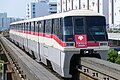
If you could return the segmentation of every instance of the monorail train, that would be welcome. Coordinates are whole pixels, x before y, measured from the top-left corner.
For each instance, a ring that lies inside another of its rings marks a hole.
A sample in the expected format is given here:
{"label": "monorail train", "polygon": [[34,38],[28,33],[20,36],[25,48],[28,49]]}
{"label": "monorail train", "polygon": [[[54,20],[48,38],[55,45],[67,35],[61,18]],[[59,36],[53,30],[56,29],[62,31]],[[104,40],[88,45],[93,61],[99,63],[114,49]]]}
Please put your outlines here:
{"label": "monorail train", "polygon": [[97,54],[102,59],[106,59],[107,57],[107,52],[109,48],[108,35],[107,37],[106,26],[106,21],[104,16],[92,11],[88,10],[80,9],[82,10],[74,10],[66,12],[54,14],[42,17],[34,18],[33,19],[23,20],[18,22],[14,22],[9,25],[11,26],[10,33],[10,39],[22,48],[26,50],[33,58],[38,60],[44,63],[45,65],[50,66],[51,66],[52,69],[63,77],[68,78],[72,77],[73,74],[72,73],[74,67],[79,64],[79,60],[82,55],[84,55],[88,54],[91,56],[93,56]]}

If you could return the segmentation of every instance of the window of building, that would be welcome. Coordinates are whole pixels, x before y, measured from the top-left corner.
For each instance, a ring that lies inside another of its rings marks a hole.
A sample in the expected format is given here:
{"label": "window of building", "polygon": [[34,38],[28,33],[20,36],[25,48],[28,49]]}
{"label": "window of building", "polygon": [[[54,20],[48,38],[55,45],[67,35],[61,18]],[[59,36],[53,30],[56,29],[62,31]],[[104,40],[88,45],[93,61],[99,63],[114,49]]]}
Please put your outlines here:
{"label": "window of building", "polygon": [[35,4],[33,4],[33,7],[35,7]]}
{"label": "window of building", "polygon": [[57,4],[52,4],[49,6],[57,6]]}
{"label": "window of building", "polygon": [[33,8],[33,11],[35,11],[35,8]]}
{"label": "window of building", "polygon": [[35,12],[32,13],[35,14]]}
{"label": "window of building", "polygon": [[35,18],[35,15],[33,15],[33,18]]}

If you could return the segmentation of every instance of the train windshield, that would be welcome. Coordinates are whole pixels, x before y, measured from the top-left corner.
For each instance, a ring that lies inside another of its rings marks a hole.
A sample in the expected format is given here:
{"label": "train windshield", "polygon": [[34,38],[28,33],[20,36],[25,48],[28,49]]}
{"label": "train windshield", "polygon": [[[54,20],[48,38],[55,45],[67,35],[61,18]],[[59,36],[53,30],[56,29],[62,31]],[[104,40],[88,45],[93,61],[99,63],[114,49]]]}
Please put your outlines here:
{"label": "train windshield", "polygon": [[75,16],[74,17],[68,16],[70,17],[65,17],[64,20],[64,35],[69,35],[82,34],[86,34],[87,36],[87,40],[90,41],[106,41],[108,40],[106,30],[106,25],[105,18],[101,16],[85,16],[81,17]]}
{"label": "train windshield", "polygon": [[107,41],[108,40],[107,36],[106,27],[106,22],[104,17],[100,16],[93,16],[95,17],[91,16],[93,17],[86,17],[86,32],[88,41]]}

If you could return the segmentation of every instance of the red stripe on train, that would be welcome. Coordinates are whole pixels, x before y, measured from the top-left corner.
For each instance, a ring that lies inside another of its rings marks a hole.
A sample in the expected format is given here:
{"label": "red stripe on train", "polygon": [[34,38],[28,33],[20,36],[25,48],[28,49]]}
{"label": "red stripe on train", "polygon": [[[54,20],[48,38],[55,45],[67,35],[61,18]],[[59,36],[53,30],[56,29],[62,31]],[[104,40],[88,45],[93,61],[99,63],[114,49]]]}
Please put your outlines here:
{"label": "red stripe on train", "polygon": [[88,47],[99,46],[99,42],[87,42],[87,45]]}
{"label": "red stripe on train", "polygon": [[14,31],[23,33],[28,34],[32,34],[33,35],[45,37],[50,38],[52,38],[57,42],[63,47],[66,47],[66,43],[62,41],[56,36],[53,34],[49,34],[37,32],[34,32],[30,31],[32,32],[28,31],[20,31],[14,30]]}

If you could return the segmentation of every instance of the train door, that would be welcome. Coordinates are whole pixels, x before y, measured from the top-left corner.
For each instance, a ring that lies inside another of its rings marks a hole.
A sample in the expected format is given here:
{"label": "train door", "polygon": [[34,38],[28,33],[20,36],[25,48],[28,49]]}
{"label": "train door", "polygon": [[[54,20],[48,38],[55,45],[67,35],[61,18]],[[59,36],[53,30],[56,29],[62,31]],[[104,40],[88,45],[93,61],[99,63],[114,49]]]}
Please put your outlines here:
{"label": "train door", "polygon": [[27,27],[28,27],[26,23],[22,24],[24,25],[24,47],[27,52],[28,52],[28,40],[27,37],[28,39],[27,32]]}
{"label": "train door", "polygon": [[28,49],[28,39],[29,41],[28,36],[29,38],[28,33],[28,26],[29,28],[28,23],[26,23],[26,37],[27,43],[26,41],[27,47],[27,51]]}
{"label": "train door", "polygon": [[39,20],[37,23],[37,30],[38,34],[36,35],[38,35],[37,40],[38,38],[37,46],[38,58],[39,61],[41,58],[40,53],[41,55],[41,50],[40,37],[40,32],[41,22]]}

